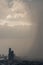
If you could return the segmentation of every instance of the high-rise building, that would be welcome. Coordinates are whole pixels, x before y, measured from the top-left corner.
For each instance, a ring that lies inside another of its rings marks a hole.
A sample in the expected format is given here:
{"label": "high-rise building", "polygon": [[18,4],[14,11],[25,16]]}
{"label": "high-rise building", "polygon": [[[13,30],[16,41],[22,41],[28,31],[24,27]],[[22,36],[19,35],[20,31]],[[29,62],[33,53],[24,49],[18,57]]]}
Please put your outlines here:
{"label": "high-rise building", "polygon": [[11,48],[9,48],[8,59],[8,60],[12,60],[13,62],[14,58],[14,51],[11,50]]}

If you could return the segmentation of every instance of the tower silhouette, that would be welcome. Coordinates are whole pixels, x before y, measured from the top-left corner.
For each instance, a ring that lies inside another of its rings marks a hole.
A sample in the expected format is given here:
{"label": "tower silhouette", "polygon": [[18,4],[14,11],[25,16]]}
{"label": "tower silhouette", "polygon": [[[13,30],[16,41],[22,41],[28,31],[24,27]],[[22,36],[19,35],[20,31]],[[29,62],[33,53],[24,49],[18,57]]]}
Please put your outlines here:
{"label": "tower silhouette", "polygon": [[15,57],[14,53],[13,49],[12,51],[11,48],[9,48],[8,59],[10,60],[14,60],[14,55]]}

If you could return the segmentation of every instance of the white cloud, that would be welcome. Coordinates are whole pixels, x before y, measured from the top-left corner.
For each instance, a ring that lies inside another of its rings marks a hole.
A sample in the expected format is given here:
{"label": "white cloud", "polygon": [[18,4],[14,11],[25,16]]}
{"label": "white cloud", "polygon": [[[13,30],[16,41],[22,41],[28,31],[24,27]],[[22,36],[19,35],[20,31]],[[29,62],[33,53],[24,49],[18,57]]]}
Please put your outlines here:
{"label": "white cloud", "polygon": [[11,8],[6,9],[7,8],[3,9],[3,14],[5,9],[5,16],[4,14],[2,17],[4,16],[6,18],[2,19],[4,18],[0,18],[0,25],[5,25],[7,22],[8,26],[23,25],[32,25],[28,23],[28,18],[27,20],[28,13],[26,9],[25,8],[26,5],[20,0],[15,0],[14,3]]}
{"label": "white cloud", "polygon": [[5,18],[8,19],[12,18],[12,16],[10,14]]}

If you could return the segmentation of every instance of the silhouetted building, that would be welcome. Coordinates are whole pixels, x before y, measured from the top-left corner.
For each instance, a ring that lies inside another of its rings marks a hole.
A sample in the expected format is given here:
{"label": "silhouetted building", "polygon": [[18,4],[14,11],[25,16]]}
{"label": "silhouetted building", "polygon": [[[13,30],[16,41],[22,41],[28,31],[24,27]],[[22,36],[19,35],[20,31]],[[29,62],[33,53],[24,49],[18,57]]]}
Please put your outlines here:
{"label": "silhouetted building", "polygon": [[9,48],[8,59],[8,63],[11,65],[14,63],[14,58],[15,54],[14,56],[14,51],[11,50],[11,48]]}
{"label": "silhouetted building", "polygon": [[14,51],[11,51],[11,58],[13,62],[14,59]]}
{"label": "silhouetted building", "polygon": [[8,57],[9,61],[11,58],[11,48],[9,48]]}
{"label": "silhouetted building", "polygon": [[8,59],[10,60],[14,60],[14,51],[11,50],[11,48],[9,48]]}

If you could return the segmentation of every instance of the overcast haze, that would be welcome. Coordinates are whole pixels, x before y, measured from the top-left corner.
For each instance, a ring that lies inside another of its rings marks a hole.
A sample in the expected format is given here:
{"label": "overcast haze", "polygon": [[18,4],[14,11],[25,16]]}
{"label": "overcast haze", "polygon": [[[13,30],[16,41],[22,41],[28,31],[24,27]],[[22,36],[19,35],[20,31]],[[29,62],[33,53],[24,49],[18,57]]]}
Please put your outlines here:
{"label": "overcast haze", "polygon": [[33,59],[39,59],[37,60],[42,59],[43,59],[43,0],[0,0],[0,54],[7,54],[8,50],[9,46],[10,47],[14,50],[15,50],[15,54],[18,56],[25,57],[25,59],[30,59],[28,58]]}

